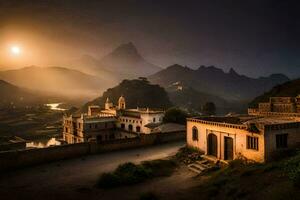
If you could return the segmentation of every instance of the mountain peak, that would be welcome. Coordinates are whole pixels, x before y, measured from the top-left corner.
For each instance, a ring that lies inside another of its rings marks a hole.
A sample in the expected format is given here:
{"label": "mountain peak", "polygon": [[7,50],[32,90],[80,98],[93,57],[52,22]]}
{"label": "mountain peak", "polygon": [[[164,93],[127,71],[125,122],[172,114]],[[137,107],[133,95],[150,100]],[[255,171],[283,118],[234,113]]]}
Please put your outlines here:
{"label": "mountain peak", "polygon": [[229,74],[234,75],[240,75],[232,68],[230,68],[229,73]]}
{"label": "mountain peak", "polygon": [[133,43],[131,42],[123,44],[122,44],[114,50],[111,54],[115,56],[120,56],[124,57],[123,56],[128,58],[128,57],[136,59],[143,59],[139,53],[137,49]]}

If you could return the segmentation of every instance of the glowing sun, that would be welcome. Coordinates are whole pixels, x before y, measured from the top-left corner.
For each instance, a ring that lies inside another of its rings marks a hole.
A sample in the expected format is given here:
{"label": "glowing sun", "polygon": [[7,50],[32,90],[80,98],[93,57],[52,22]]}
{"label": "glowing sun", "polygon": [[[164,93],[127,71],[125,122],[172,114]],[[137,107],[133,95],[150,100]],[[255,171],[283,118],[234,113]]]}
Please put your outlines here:
{"label": "glowing sun", "polygon": [[19,55],[21,52],[21,50],[19,46],[12,46],[10,49],[11,54],[15,55]]}

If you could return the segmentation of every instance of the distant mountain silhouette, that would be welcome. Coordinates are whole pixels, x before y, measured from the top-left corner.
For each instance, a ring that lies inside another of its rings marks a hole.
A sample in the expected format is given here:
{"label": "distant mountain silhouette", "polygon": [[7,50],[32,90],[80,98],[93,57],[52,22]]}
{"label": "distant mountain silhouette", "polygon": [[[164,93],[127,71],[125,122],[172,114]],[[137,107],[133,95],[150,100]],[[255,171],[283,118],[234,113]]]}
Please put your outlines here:
{"label": "distant mountain silhouette", "polygon": [[222,69],[217,68],[213,66],[205,67],[207,66],[202,66],[195,70],[177,64],[171,66],[156,73],[148,77],[151,82],[158,84],[166,88],[173,84],[173,83],[180,82],[186,86],[194,89],[200,92],[207,93],[229,100],[240,101],[248,100],[268,90],[274,86],[278,84],[283,83],[290,80],[285,75],[279,74],[274,74],[268,77],[252,78],[239,74],[231,68],[229,72],[225,73]]}
{"label": "distant mountain silhouette", "polygon": [[170,101],[167,93],[164,89],[158,85],[150,84],[147,80],[136,79],[132,80],[124,80],[118,85],[105,91],[102,96],[97,98],[90,102],[89,102],[83,106],[82,111],[86,111],[88,105],[98,105],[103,107],[107,97],[116,105],[120,96],[123,95],[126,100],[126,107],[129,108],[145,107],[154,108],[159,108],[166,109],[172,105]]}
{"label": "distant mountain silhouette", "polygon": [[270,97],[295,97],[300,94],[300,79],[294,79],[296,80],[289,81],[285,83],[278,85],[272,88],[272,89],[257,97],[252,100],[249,105],[251,107],[257,107],[259,102],[268,102]]}
{"label": "distant mountain silhouette", "polygon": [[86,96],[91,97],[103,91],[110,86],[108,82],[97,77],[86,74],[79,71],[65,68],[61,67],[38,67],[32,66],[14,70],[0,71],[0,78],[13,84],[20,87],[42,92],[45,92],[67,96],[72,95],[81,98],[82,96]]}
{"label": "distant mountain silhouette", "polygon": [[97,59],[89,55],[85,55],[69,64],[72,67],[88,73],[93,73],[101,78],[105,77],[109,77],[116,81],[120,81],[126,78],[136,78],[140,76],[147,76],[159,71],[161,68],[150,63],[143,58],[138,51],[132,42],[126,44],[122,44],[110,53],[100,59]]}
{"label": "distant mountain silhouette", "polygon": [[25,89],[20,88],[5,81],[1,80],[0,81],[0,107],[4,107],[21,106],[31,105],[32,103],[36,103],[40,100],[38,96]]}
{"label": "distant mountain silhouette", "polygon": [[162,69],[150,63],[143,58],[139,53],[135,46],[131,43],[126,43],[128,44],[123,44],[121,45],[112,52],[101,59],[101,63],[105,66],[107,66],[112,70],[118,72],[122,74],[126,74],[138,76],[147,76],[159,71]]}

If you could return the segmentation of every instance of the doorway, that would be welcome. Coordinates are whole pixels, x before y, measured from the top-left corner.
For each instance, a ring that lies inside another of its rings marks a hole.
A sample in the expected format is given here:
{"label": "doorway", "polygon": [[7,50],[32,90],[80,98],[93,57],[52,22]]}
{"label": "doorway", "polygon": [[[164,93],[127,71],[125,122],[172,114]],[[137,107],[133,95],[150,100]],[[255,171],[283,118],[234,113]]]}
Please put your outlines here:
{"label": "doorway", "polygon": [[233,160],[233,139],[230,137],[224,137],[224,160]]}
{"label": "doorway", "polygon": [[208,135],[208,155],[211,155],[217,157],[218,148],[217,145],[217,136],[211,133],[211,134]]}

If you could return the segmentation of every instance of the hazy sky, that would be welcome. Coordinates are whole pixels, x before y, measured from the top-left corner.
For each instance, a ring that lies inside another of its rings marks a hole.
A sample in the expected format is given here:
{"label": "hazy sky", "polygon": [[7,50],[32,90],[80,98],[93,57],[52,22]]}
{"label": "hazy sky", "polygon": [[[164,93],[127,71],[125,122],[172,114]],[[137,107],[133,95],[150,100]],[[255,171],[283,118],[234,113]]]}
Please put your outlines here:
{"label": "hazy sky", "polygon": [[[0,0],[0,66],[5,67],[32,65],[58,65],[84,54],[90,54],[99,59],[121,43],[133,42],[144,57],[151,62],[162,67],[177,63],[196,68],[201,65],[214,65],[228,70],[231,66],[241,73],[251,76],[258,76],[281,72],[293,77],[300,77],[300,22],[299,5],[290,1],[271,1],[260,0],[244,1],[236,0],[228,1],[200,0],[196,1],[144,0],[95,1],[63,0],[51,0],[47,1],[39,0]],[[10,55],[7,49],[13,45],[19,45],[23,53],[18,56]]]}

